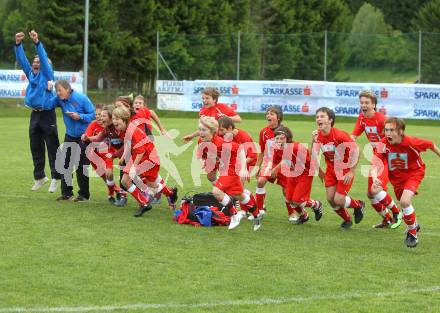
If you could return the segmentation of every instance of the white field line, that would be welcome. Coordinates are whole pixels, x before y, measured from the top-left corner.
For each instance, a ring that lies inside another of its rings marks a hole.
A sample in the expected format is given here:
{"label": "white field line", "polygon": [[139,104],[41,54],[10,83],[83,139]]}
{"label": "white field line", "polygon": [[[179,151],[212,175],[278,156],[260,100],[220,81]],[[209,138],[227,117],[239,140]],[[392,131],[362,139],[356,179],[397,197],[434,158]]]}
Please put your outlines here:
{"label": "white field line", "polygon": [[150,304],[144,303],[120,305],[92,306],[64,307],[48,307],[22,308],[18,307],[4,308],[0,308],[0,313],[27,313],[50,312],[98,312],[129,311],[163,309],[189,309],[206,308],[239,306],[256,305],[278,305],[292,303],[299,303],[315,301],[340,300],[346,300],[354,298],[366,298],[364,297],[377,298],[388,297],[417,293],[427,293],[431,294],[440,292],[440,286],[434,286],[427,288],[406,290],[391,292],[365,293],[361,292],[353,293],[346,293],[330,295],[303,297],[301,296],[293,297],[270,298],[255,300],[242,300],[218,302],[190,304],[167,303],[159,304]]}

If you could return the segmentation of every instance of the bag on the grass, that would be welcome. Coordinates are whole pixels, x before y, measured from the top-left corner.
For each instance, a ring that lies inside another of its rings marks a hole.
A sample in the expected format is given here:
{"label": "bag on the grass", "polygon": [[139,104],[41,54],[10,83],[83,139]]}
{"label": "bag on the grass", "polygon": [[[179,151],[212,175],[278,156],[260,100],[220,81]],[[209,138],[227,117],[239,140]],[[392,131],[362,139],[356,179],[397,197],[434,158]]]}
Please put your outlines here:
{"label": "bag on the grass", "polygon": [[229,208],[222,206],[211,193],[200,193],[192,196],[185,195],[182,199],[179,209],[175,211],[173,219],[180,224],[190,224],[196,226],[203,226],[207,227],[212,226],[227,226],[230,222]]}

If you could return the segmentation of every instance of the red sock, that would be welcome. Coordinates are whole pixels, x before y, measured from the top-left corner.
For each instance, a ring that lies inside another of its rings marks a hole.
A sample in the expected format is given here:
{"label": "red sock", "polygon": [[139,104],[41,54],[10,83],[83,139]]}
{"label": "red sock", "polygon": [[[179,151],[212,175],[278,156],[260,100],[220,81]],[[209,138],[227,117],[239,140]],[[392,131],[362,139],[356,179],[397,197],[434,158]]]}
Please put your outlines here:
{"label": "red sock", "polygon": [[294,208],[290,205],[290,203],[286,201],[285,204],[286,208],[288,212],[288,215],[290,215],[294,212]]}
{"label": "red sock", "polygon": [[171,196],[173,193],[173,192],[167,185],[163,184],[160,184],[164,187],[159,191],[162,193],[167,196]]}
{"label": "red sock", "polygon": [[390,203],[392,206],[390,208],[392,212],[398,214],[400,211],[397,206],[394,202],[391,196],[387,193],[386,197],[379,202],[381,203],[386,207],[390,206]]}
{"label": "red sock", "polygon": [[417,235],[416,224],[416,217],[415,212],[414,210],[411,214],[407,215],[404,214],[403,218],[405,222],[408,227],[408,232],[416,236]]}
{"label": "red sock", "polygon": [[130,192],[133,197],[140,203],[138,204],[145,205],[148,201],[147,197],[146,199],[145,197],[138,188],[136,188],[131,192]]}
{"label": "red sock", "polygon": [[386,209],[386,205],[385,207],[382,203],[378,202],[376,203],[371,203],[372,206],[376,211],[377,212],[382,215],[381,212]]}
{"label": "red sock", "polygon": [[337,210],[334,211],[344,220],[347,221],[351,221],[351,217],[350,216],[345,208],[340,208]]}
{"label": "red sock", "polygon": [[[348,208],[352,208],[356,209],[361,208],[361,204],[360,200],[357,200],[352,198],[348,196],[346,196],[346,206],[344,207]],[[350,201],[349,205],[347,205],[347,199],[348,197]]]}
{"label": "red sock", "polygon": [[305,214],[307,214],[307,213],[302,206],[298,206],[293,209],[297,212],[298,212],[299,215],[302,216]]}
{"label": "red sock", "polygon": [[306,201],[305,207],[308,207],[313,209],[316,208],[317,204],[317,202],[315,200],[311,199],[310,199]]}
{"label": "red sock", "polygon": [[254,217],[258,215],[259,211],[258,207],[256,207],[256,200],[253,194],[251,194],[250,193],[248,202],[244,203],[240,203],[240,206],[245,208],[243,209],[246,211],[247,211],[251,212]]}
{"label": "red sock", "polygon": [[108,196],[113,196],[115,191],[115,184],[110,186],[108,185],[107,184],[108,192]]}
{"label": "red sock", "polygon": [[263,210],[264,208],[264,203],[266,194],[264,193],[261,194],[257,193],[256,194],[256,203],[259,210]]}

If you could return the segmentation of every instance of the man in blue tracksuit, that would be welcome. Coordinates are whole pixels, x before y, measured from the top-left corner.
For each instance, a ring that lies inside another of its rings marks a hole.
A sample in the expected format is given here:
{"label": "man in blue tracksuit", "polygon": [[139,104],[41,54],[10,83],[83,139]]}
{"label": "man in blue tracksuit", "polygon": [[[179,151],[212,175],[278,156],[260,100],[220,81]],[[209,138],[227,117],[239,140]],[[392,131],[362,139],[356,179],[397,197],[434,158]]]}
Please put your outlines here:
{"label": "man in blue tracksuit", "polygon": [[55,165],[56,154],[59,143],[55,110],[49,107],[48,104],[53,95],[47,83],[54,80],[54,72],[42,43],[38,40],[38,34],[32,30],[29,34],[35,45],[37,52],[31,65],[26,57],[22,44],[25,34],[22,32],[15,34],[15,52],[17,60],[24,72],[29,82],[26,89],[25,104],[32,109],[30,120],[29,129],[30,146],[34,168],[34,175],[35,183],[31,190],[38,190],[49,180],[46,176],[45,171],[45,145],[47,149],[52,180],[49,189],[50,192],[55,192],[60,178],[60,174],[56,172]]}
{"label": "man in blue tracksuit", "polygon": [[86,155],[86,146],[81,139],[81,136],[85,131],[87,127],[95,118],[95,109],[90,99],[86,96],[73,90],[67,80],[60,80],[55,83],[55,87],[57,96],[51,99],[50,104],[51,108],[59,107],[61,108],[66,129],[65,139],[61,149],[58,154],[56,162],[56,168],[62,174],[61,189],[61,196],[56,200],[69,200],[73,198],[73,192],[72,177],[73,167],[76,167],[76,174],[79,191],[75,201],[79,202],[86,201],[90,198],[89,187],[89,178],[87,174],[88,166],[90,163]]}

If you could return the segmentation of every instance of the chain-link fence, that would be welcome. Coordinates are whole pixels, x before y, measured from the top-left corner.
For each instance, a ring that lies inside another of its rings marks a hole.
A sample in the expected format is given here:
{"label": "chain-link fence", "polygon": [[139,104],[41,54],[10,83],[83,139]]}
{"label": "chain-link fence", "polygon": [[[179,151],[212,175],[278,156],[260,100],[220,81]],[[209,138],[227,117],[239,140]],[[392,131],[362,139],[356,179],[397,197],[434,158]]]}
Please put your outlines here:
{"label": "chain-link fence", "polygon": [[337,33],[331,32],[287,34],[263,34],[239,33],[224,35],[157,34],[157,78],[185,80],[204,79],[278,80],[285,79],[340,81],[401,82],[440,83],[440,58],[437,52],[440,45],[440,33],[402,33],[397,31],[390,34]]}

